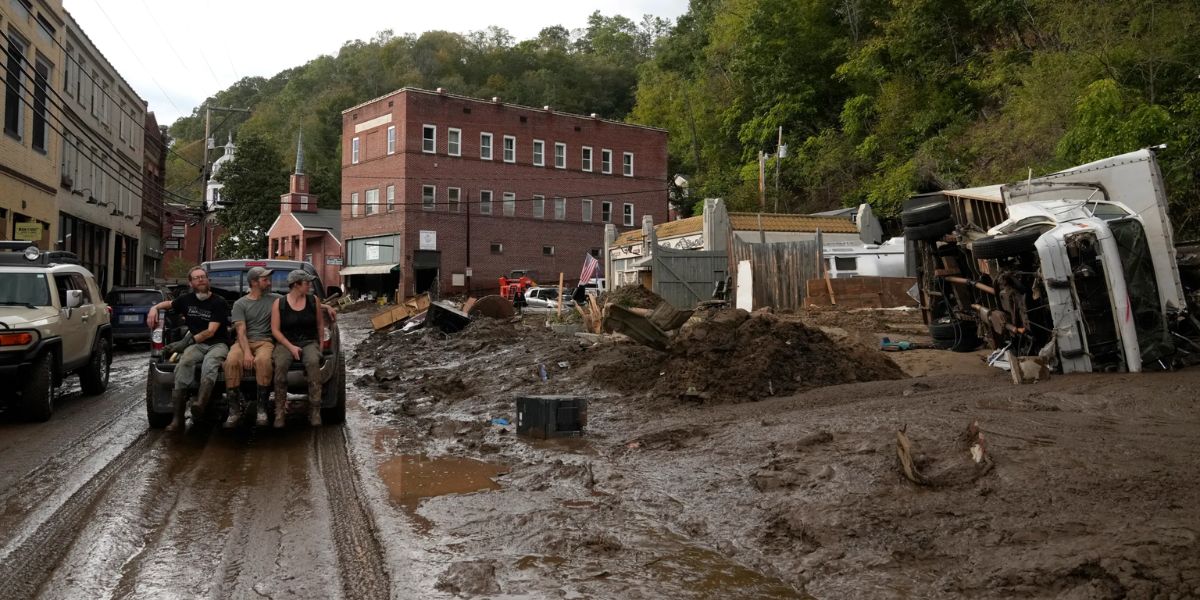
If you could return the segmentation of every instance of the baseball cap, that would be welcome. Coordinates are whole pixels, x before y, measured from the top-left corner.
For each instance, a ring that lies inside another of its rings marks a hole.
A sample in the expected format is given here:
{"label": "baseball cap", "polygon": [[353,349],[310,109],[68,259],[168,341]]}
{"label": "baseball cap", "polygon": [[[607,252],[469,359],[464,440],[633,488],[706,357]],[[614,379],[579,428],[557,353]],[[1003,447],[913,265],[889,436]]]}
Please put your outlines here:
{"label": "baseball cap", "polygon": [[255,280],[260,278],[269,276],[271,272],[270,270],[263,267],[256,266],[249,269],[247,273],[248,280]]}
{"label": "baseball cap", "polygon": [[305,281],[311,281],[316,278],[303,270],[297,269],[289,272],[287,279],[287,285],[290,286],[295,283]]}

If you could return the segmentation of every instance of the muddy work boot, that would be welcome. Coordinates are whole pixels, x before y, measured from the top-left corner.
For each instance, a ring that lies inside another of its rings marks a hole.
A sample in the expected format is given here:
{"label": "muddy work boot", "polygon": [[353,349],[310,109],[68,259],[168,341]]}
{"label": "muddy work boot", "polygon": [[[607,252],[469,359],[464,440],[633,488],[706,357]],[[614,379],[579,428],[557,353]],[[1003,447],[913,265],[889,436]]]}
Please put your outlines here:
{"label": "muddy work boot", "polygon": [[244,410],[241,390],[235,387],[226,391],[226,396],[228,407],[228,416],[223,425],[224,429],[231,429],[237,426],[241,419]]}
{"label": "muddy work boot", "polygon": [[177,390],[172,391],[172,399],[174,412],[172,421],[165,429],[170,432],[181,431],[185,428],[185,413],[187,401],[187,390]]}
{"label": "muddy work boot", "polygon": [[320,383],[315,381],[310,381],[308,385],[309,393],[308,401],[309,403],[309,421],[311,426],[317,427],[322,425],[321,412],[321,396],[322,389]]}
{"label": "muddy work boot", "polygon": [[258,386],[257,391],[256,414],[256,426],[261,427],[265,427],[268,423],[267,404],[269,400],[272,389],[264,386]]}
{"label": "muddy work boot", "polygon": [[216,384],[215,380],[202,379],[197,397],[192,406],[192,415],[193,421],[197,421],[206,411]]}
{"label": "muddy work boot", "polygon": [[287,402],[285,393],[281,396],[276,390],[275,411],[273,427],[277,429],[282,429],[285,425]]}

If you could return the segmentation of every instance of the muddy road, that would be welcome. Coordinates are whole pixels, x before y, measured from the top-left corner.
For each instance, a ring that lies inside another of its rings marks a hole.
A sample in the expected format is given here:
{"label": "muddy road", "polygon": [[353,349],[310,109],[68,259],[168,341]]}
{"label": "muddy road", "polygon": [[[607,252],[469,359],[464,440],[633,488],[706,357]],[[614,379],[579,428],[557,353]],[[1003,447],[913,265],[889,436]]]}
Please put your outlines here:
{"label": "muddy road", "polygon": [[[1200,370],[1156,374],[1056,377],[1035,385],[1015,386],[972,354],[912,350],[884,359],[870,345],[882,335],[919,341],[920,323],[902,313],[841,314],[836,312],[698,326],[686,333],[692,349],[667,356],[632,344],[594,342],[552,332],[536,316],[517,322],[480,321],[460,334],[369,332],[368,313],[340,317],[349,360],[347,423],[314,431],[298,419],[285,430],[231,433],[203,424],[180,436],[147,429],[143,410],[143,352],[118,353],[109,392],[84,399],[70,380],[49,423],[31,424],[0,415],[0,600],[35,598],[1032,598],[1200,598]],[[525,394],[572,394],[589,399],[586,436],[542,441],[516,436],[513,398]],[[903,477],[895,451],[900,428],[913,445],[912,459],[930,483],[920,486]],[[971,422],[984,434],[989,469],[976,469],[961,440]]]}
{"label": "muddy road", "polygon": [[371,516],[367,512],[343,427],[313,429],[296,420],[284,432],[262,431],[231,433],[204,424],[181,436],[147,428],[144,410],[144,351],[117,353],[110,390],[100,397],[80,397],[77,382],[71,381],[60,392],[55,416],[47,424],[24,423],[0,413],[0,582],[0,598],[389,598],[391,586]]}

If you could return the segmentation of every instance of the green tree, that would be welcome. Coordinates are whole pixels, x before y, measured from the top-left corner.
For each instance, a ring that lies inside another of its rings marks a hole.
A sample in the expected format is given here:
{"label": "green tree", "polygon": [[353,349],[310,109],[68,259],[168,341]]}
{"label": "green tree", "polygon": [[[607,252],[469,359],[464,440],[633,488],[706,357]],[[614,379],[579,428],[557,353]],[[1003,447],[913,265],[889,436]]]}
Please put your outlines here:
{"label": "green tree", "polygon": [[289,173],[281,154],[263,137],[251,134],[238,138],[235,157],[218,172],[218,180],[225,185],[221,193],[227,205],[217,212],[218,221],[227,230],[218,242],[217,255],[221,258],[250,258],[265,257],[267,252],[267,231],[279,213],[279,197],[287,191]]}

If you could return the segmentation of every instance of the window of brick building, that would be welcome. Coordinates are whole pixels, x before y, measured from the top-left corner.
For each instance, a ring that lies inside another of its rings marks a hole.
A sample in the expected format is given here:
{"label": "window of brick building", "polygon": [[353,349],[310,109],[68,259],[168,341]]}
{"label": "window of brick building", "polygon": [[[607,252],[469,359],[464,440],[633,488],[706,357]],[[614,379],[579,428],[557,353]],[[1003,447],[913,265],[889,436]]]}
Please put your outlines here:
{"label": "window of brick building", "polygon": [[630,203],[624,203],[623,208],[623,220],[624,226],[629,227],[634,226],[634,205]]}
{"label": "window of brick building", "polygon": [[581,206],[582,222],[592,222],[592,200],[586,198],[581,200]]}
{"label": "window of brick building", "polygon": [[604,174],[612,174],[612,151],[609,149],[602,149],[601,154],[601,172]]}
{"label": "window of brick building", "polygon": [[634,154],[626,151],[623,155],[623,175],[627,177],[634,177]]}
{"label": "window of brick building", "polygon": [[386,200],[387,212],[394,212],[395,208],[395,185],[388,185],[386,189]]}
{"label": "window of brick building", "polygon": [[355,192],[351,194],[351,211],[352,217],[359,217],[359,194]]}
{"label": "window of brick building", "polygon": [[484,131],[480,136],[480,160],[493,160],[493,134]]}
{"label": "window of brick building", "polygon": [[555,246],[543,246],[542,251],[544,256],[554,256],[555,252]]}
{"label": "window of brick building", "polygon": [[545,214],[545,197],[540,195],[534,195],[532,204],[533,210],[533,218],[544,218]]}
{"label": "window of brick building", "polygon": [[589,172],[593,170],[592,162],[593,158],[592,148],[588,146],[583,146],[581,154],[581,167],[582,171]]}
{"label": "window of brick building", "polygon": [[379,189],[371,189],[365,191],[366,211],[366,215],[373,215],[379,213]]}
{"label": "window of brick building", "polygon": [[557,220],[565,220],[566,216],[566,199],[561,197],[556,197],[554,200],[554,218]]}
{"label": "window of brick building", "polygon": [[396,130],[395,126],[389,126],[387,130],[387,154],[391,155],[395,153],[396,141]]}
{"label": "window of brick building", "polygon": [[10,33],[8,39],[8,46],[6,66],[5,112],[4,131],[20,140],[23,136],[24,112],[23,103],[24,75],[23,64],[28,45],[14,33]]}
{"label": "window of brick building", "polygon": [[543,140],[537,140],[533,140],[532,153],[532,164],[535,166],[544,166],[544,152],[545,144]]}
{"label": "window of brick building", "polygon": [[461,209],[461,189],[459,188],[452,187],[447,189],[448,210],[451,212],[458,213]]}
{"label": "window of brick building", "polygon": [[436,202],[435,198],[436,192],[436,186],[426,185],[422,187],[422,206],[423,210],[436,210]]}
{"label": "window of brick building", "polygon": [[351,152],[352,164],[358,164],[360,157],[360,141],[358,137],[352,138]]}
{"label": "window of brick building", "polygon": [[481,190],[479,193],[479,213],[485,215],[492,215],[492,191],[488,190]]}
{"label": "window of brick building", "polygon": [[555,168],[562,169],[566,168],[566,143],[555,143],[555,154],[554,158],[555,162]]}
{"label": "window of brick building", "polygon": [[307,210],[309,206],[308,197],[307,195],[301,195],[298,202],[300,210]]}
{"label": "window of brick building", "polygon": [[603,201],[601,207],[601,221],[605,223],[611,222],[612,207],[612,203],[608,201]]}
{"label": "window of brick building", "polygon": [[461,130],[456,128],[448,128],[447,145],[447,153],[451,156],[461,156]]}
{"label": "window of brick building", "polygon": [[511,217],[515,215],[516,202],[515,193],[509,192],[505,192],[503,195],[503,215],[507,217]]}
{"label": "window of brick building", "polygon": [[436,126],[427,124],[423,125],[422,150],[425,153],[436,153]]}
{"label": "window of brick building", "polygon": [[514,136],[503,136],[503,161],[507,163],[515,163],[515,157],[516,139]]}
{"label": "window of brick building", "polygon": [[503,244],[498,242],[491,242],[490,245],[490,250],[491,254],[503,254]]}
{"label": "window of brick building", "polygon": [[32,130],[32,148],[45,154],[48,150],[49,128],[47,118],[47,94],[51,79],[51,66],[39,56],[35,61],[34,70],[34,84],[32,92],[33,97]]}

